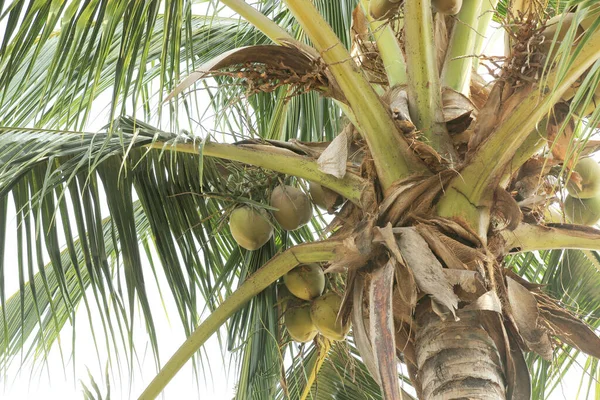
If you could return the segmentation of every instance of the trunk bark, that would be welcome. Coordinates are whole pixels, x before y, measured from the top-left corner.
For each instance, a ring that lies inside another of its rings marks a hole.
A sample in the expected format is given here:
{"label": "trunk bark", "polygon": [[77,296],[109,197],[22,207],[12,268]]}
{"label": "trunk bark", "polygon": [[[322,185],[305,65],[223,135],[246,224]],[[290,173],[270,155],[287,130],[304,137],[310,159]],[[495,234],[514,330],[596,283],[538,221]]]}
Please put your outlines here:
{"label": "trunk bark", "polygon": [[416,310],[417,329],[415,345],[418,372],[417,379],[420,385],[421,400],[506,400],[505,382],[501,359],[495,344],[481,324],[477,311],[462,311],[458,313],[460,320],[455,322],[450,314],[445,321],[432,311],[431,306],[427,302]]}

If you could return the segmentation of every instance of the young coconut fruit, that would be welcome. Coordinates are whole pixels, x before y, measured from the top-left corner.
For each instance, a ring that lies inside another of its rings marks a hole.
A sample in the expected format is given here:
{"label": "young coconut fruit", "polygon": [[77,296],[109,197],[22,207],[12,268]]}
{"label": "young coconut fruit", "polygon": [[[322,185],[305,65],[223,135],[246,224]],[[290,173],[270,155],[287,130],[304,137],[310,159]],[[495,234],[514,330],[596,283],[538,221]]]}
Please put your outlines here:
{"label": "young coconut fruit", "polygon": [[324,187],[317,183],[311,181],[309,184],[309,191],[314,204],[320,208],[327,211],[332,210],[343,202],[343,198],[333,191],[329,189]]}
{"label": "young coconut fruit", "polygon": [[[462,6],[463,0],[432,0],[431,3],[434,10],[439,13],[447,15],[456,15],[460,10]],[[466,6],[472,6],[470,3]]]}
{"label": "young coconut fruit", "polygon": [[311,300],[321,295],[325,286],[325,278],[322,268],[317,264],[308,264],[304,265],[301,265],[293,269],[289,272],[285,274],[283,278],[285,285],[292,294],[301,299],[306,300]]}
{"label": "young coconut fruit", "polygon": [[564,201],[565,215],[569,221],[575,224],[591,226],[597,224],[600,220],[600,197],[594,197],[586,199],[572,197],[569,194]]}
{"label": "young coconut fruit", "polygon": [[271,195],[270,204],[279,210],[273,211],[273,215],[282,228],[289,231],[294,230],[308,223],[312,216],[312,206],[310,200],[307,195],[300,190],[292,186],[284,185],[286,186],[277,186],[273,191]]}
{"label": "young coconut fruit", "polygon": [[230,214],[229,224],[230,230],[235,241],[242,247],[248,250],[257,250],[270,240],[273,233],[273,228],[263,210],[258,210],[245,206],[236,209]]}
{"label": "young coconut fruit", "polygon": [[567,190],[571,196],[585,199],[600,196],[600,165],[594,160],[590,158],[584,158],[579,161],[573,170],[578,173],[581,178],[581,182],[575,182],[572,175],[567,184]]}
{"label": "young coconut fruit", "polygon": [[311,305],[308,302],[297,306],[288,308],[285,313],[284,318],[284,323],[290,336],[294,341],[303,343],[311,341],[316,336],[318,332],[311,319],[310,310]]}
{"label": "young coconut fruit", "polygon": [[311,318],[318,331],[328,339],[340,341],[344,339],[350,328],[350,321],[346,325],[342,325],[341,321],[337,320],[337,316],[341,307],[342,299],[339,295],[334,292],[329,292],[313,301],[310,310]]}

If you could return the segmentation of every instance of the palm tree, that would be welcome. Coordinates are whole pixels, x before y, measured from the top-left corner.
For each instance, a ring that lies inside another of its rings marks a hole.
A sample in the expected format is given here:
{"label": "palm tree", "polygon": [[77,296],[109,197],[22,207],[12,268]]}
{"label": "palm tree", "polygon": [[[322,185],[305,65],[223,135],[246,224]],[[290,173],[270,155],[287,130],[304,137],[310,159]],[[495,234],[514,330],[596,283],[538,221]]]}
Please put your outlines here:
{"label": "palm tree", "polygon": [[[141,312],[155,354],[160,347],[146,283],[158,269],[164,274],[188,339],[168,361],[139,398],[152,399],[219,328],[227,323],[226,346],[239,352],[238,398],[411,398],[403,388],[410,384],[420,399],[537,399],[547,397],[575,362],[583,362],[588,376],[598,375],[600,308],[600,232],[592,227],[600,218],[600,176],[581,161],[599,149],[594,136],[600,113],[596,106],[600,68],[600,10],[593,1],[461,0],[260,1],[250,6],[242,0],[220,0],[227,8],[210,3],[200,15],[192,1],[18,1],[2,6],[5,30],[1,46],[0,237],[1,365],[48,353],[68,320],[96,305],[102,318],[94,334],[114,349],[125,345],[129,364],[134,357],[133,318]],[[318,336],[289,361],[296,348],[281,321],[290,302],[279,279],[298,265],[317,263],[327,272],[327,291],[339,294],[343,302],[334,309],[338,325],[353,324],[345,341]],[[277,211],[268,201],[276,185],[285,184],[308,190],[309,183],[324,196],[311,195],[333,218],[315,210],[310,224],[287,232],[269,217],[276,231],[258,251],[239,247],[226,222],[233,211],[244,206],[267,217]],[[483,38],[493,20],[506,28],[505,57],[482,58]],[[3,274],[15,264],[22,284],[18,293],[6,298]],[[199,121],[207,114],[197,92],[209,93],[215,128],[210,132]],[[6,219],[17,218],[17,249],[6,249]],[[484,61],[493,72],[489,83],[474,71]],[[104,116],[92,114],[105,98],[111,103]],[[211,315],[202,320],[198,299],[205,301]],[[89,132],[93,118],[104,126],[99,132]],[[158,262],[144,267],[142,253]],[[5,255],[17,260],[5,265]]]}

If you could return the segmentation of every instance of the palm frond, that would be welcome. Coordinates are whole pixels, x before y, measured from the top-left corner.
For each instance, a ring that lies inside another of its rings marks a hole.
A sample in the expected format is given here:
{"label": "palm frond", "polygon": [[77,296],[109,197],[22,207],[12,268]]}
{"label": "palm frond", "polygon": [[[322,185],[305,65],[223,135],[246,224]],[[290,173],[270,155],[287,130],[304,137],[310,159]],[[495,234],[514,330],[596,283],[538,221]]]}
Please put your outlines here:
{"label": "palm frond", "polygon": [[[318,374],[317,379],[312,388],[308,399],[352,399],[377,400],[383,398],[378,384],[371,376],[367,368],[359,357],[358,352],[351,339],[344,343],[336,342],[330,351]],[[286,385],[278,390],[276,399],[294,399],[299,398],[306,384],[306,378],[316,359],[317,354],[315,346],[302,347],[300,352],[295,352],[292,363],[286,372],[285,381]],[[407,394],[413,391],[407,376],[401,376],[405,398],[412,398]]]}
{"label": "palm frond", "polygon": [[[579,317],[595,330],[600,329],[600,297],[597,290],[600,284],[600,259],[597,252],[573,250],[556,250],[537,253],[527,253],[512,257],[510,261],[515,271],[531,282],[545,285],[544,290],[554,298],[559,300],[560,304]],[[582,384],[586,383],[592,385],[596,384],[596,377],[598,373],[598,365],[594,358],[587,356],[563,342],[555,351],[555,356],[552,362],[544,361],[538,356],[530,354],[527,360],[533,379],[533,396],[539,398],[547,398],[554,390],[558,390],[567,383],[567,372],[574,368],[581,371]]]}

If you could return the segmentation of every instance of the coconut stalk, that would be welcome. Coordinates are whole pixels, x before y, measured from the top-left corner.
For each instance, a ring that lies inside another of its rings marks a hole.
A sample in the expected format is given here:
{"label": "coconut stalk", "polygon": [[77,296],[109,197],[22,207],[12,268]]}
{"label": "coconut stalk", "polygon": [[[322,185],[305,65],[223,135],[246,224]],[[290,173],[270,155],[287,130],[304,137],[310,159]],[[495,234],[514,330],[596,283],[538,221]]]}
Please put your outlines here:
{"label": "coconut stalk", "polygon": [[489,209],[491,205],[493,193],[509,163],[537,124],[549,113],[552,108],[571,87],[584,72],[600,58],[600,31],[596,31],[585,44],[576,50],[569,69],[563,74],[555,70],[550,72],[541,88],[532,88],[528,91],[514,94],[513,96],[521,96],[520,106],[514,109],[479,147],[469,162],[451,182],[438,204],[438,212],[439,216],[461,218],[479,233],[481,237],[485,238],[489,223]]}
{"label": "coconut stalk", "polygon": [[416,172],[427,173],[427,169],[400,136],[390,113],[384,106],[363,73],[356,64],[330,27],[323,19],[310,0],[286,0],[289,9],[298,21],[318,51],[330,70],[353,111],[358,128],[366,140],[375,164],[378,176],[384,189],[390,187],[393,182]]}
{"label": "coconut stalk", "polygon": [[506,242],[506,249],[513,253],[559,249],[568,249],[591,250],[600,251],[600,230],[568,224],[560,224],[549,226],[533,225],[522,223],[513,231],[503,231],[502,234]]}
{"label": "coconut stalk", "polygon": [[401,85],[405,85],[407,81],[406,63],[401,49],[397,39],[389,23],[377,21],[373,21],[370,25],[383,63],[385,68],[388,81],[390,87]]}
{"label": "coconut stalk", "polygon": [[200,348],[231,316],[245,305],[250,300],[299,264],[329,261],[333,260],[336,248],[342,243],[338,241],[330,240],[295,246],[273,258],[251,276],[234,292],[202,323],[195,330],[162,368],[152,381],[140,396],[138,400],[145,400],[154,399],[160,394],[175,375]]}
{"label": "coconut stalk", "polygon": [[405,2],[405,44],[408,80],[408,89],[409,109],[413,123],[422,133],[430,145],[451,162],[458,159],[457,155],[450,137],[447,131],[442,112],[441,91],[437,64],[435,56],[433,24],[431,9],[431,0],[416,0]]}
{"label": "coconut stalk", "polygon": [[[376,21],[368,11],[369,6],[374,1],[361,0],[361,4],[364,10],[368,21],[380,55],[385,68],[389,86],[392,87],[399,85],[405,85],[407,82],[406,64],[402,50],[394,32],[388,21]],[[402,19],[399,23],[403,23]]]}
{"label": "coconut stalk", "polygon": [[151,148],[195,154],[241,162],[286,174],[313,181],[338,193],[360,207],[365,191],[370,191],[370,184],[365,180],[348,172],[342,179],[321,171],[313,159],[299,155],[287,150],[274,147],[271,151],[268,146],[238,145],[214,143],[210,142],[204,144],[201,149],[197,144],[187,143],[168,144],[161,142],[156,142],[148,146]]}
{"label": "coconut stalk", "polygon": [[476,39],[481,33],[477,31],[478,23],[478,18],[480,14],[482,3],[486,0],[473,0],[464,4],[457,16],[458,21],[454,25],[441,76],[442,82],[444,87],[449,87],[467,96],[469,95],[469,91],[475,46]]}
{"label": "coconut stalk", "polygon": [[[475,38],[474,51],[474,55],[479,56],[483,50],[484,40],[493,17],[498,1],[499,0],[483,0],[481,6],[476,29],[477,33]],[[479,58],[475,57],[472,62],[473,64],[473,70],[476,71],[479,65]]]}

